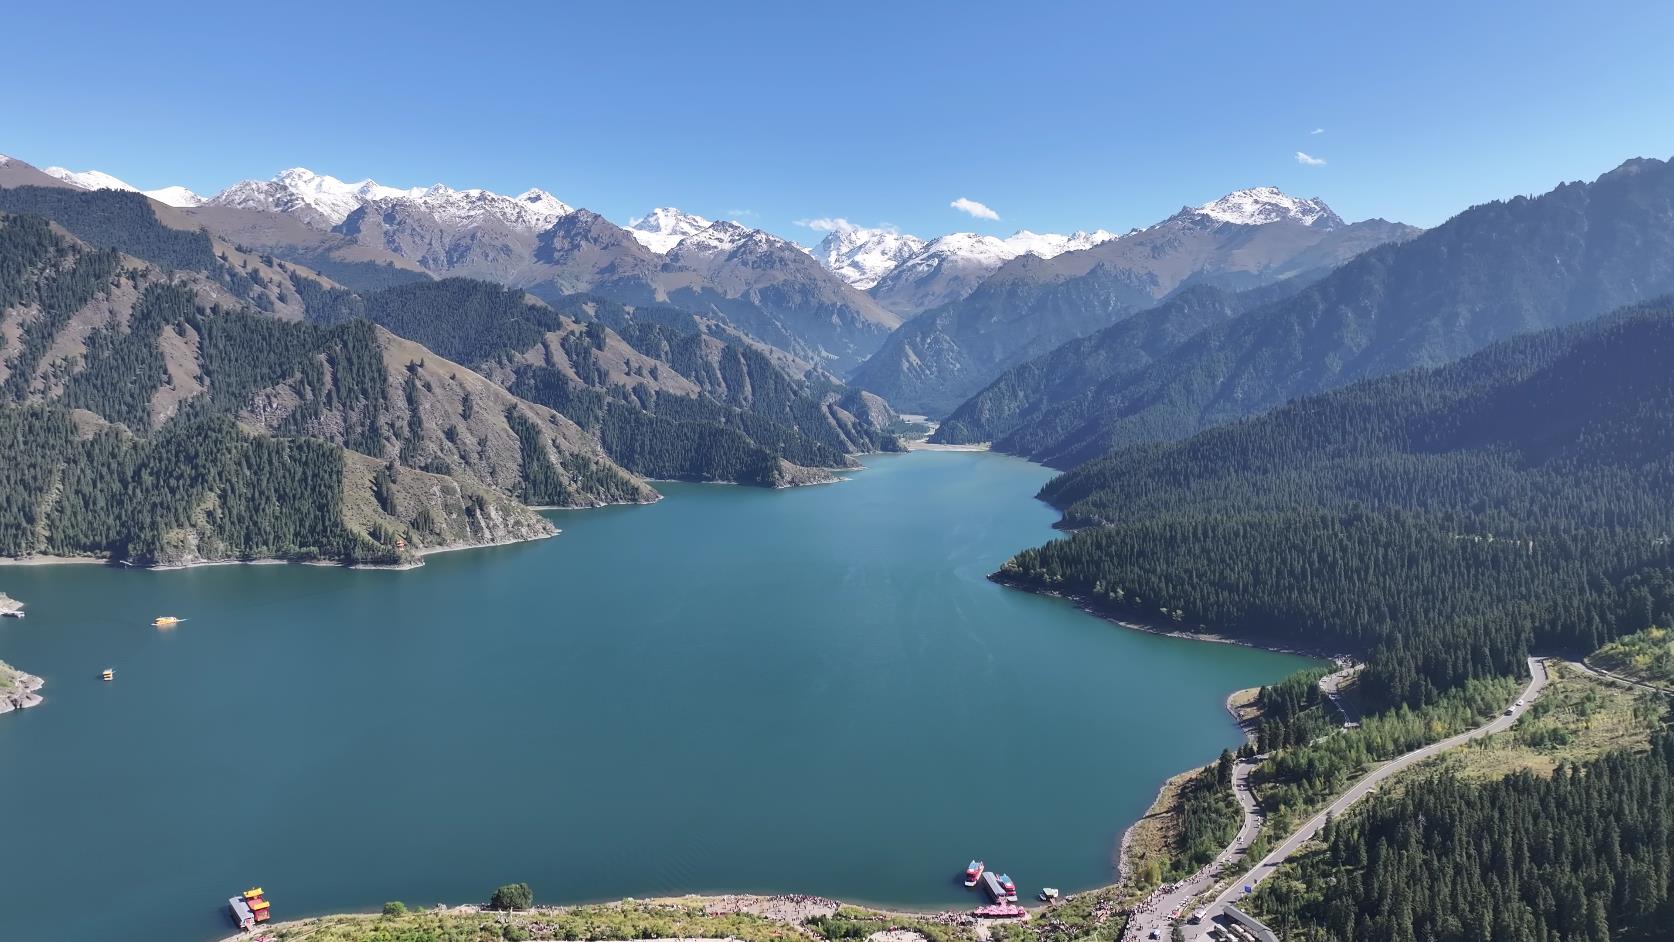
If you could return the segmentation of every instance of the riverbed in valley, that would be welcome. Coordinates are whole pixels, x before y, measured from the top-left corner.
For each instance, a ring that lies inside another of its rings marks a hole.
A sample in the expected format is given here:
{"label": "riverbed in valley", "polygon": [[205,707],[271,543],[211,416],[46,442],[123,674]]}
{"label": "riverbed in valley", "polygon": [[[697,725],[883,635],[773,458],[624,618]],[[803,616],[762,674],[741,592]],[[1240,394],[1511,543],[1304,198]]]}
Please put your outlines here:
{"label": "riverbed in valley", "polygon": [[[414,572],[358,571],[316,566],[226,566],[157,573],[90,566],[0,567],[0,589],[28,603],[29,618],[0,624],[0,659],[46,679],[44,705],[0,718],[0,793],[8,852],[0,858],[0,938],[190,942],[226,934],[225,897],[252,884],[266,887],[279,919],[382,904],[480,901],[497,884],[527,880],[544,903],[718,891],[804,892],[894,906],[963,906],[973,901],[955,877],[973,855],[1012,875],[1029,896],[1046,884],[1072,890],[1110,881],[1117,840],[1167,777],[1240,741],[1222,703],[1229,690],[1275,680],[1309,662],[1288,655],[1126,631],[1059,600],[1005,589],[984,578],[1015,551],[1054,538],[1055,512],[1032,497],[1053,472],[1004,455],[965,451],[867,457],[867,468],[840,484],[781,491],[666,483],[659,504],[552,514],[563,534],[542,542],[434,556]],[[187,619],[171,631],[149,627],[159,614]]]}

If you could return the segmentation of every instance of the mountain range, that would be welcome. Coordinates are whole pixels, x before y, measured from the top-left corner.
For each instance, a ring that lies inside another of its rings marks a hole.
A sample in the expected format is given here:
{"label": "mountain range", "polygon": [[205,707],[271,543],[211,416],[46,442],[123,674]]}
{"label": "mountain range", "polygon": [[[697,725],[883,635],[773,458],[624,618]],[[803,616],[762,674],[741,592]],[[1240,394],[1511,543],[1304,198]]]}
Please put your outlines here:
{"label": "mountain range", "polygon": [[[1009,429],[993,426],[995,447],[1066,468],[1128,443],[1181,438],[1208,427],[1261,413],[1291,399],[1408,368],[1439,365],[1522,331],[1570,324],[1674,290],[1674,166],[1659,159],[1634,159],[1589,183],[1566,183],[1545,194],[1479,205],[1414,238],[1375,247],[1286,297],[1270,300],[1199,332],[1156,359],[1113,371],[1080,390],[1039,386],[1023,374],[1044,369],[1045,362],[997,382],[1020,392],[1005,409],[1031,418]],[[1015,396],[1001,387],[954,411],[962,420],[949,437],[972,435],[970,420]],[[1076,353],[1068,351],[1051,368],[1057,371],[1078,370]],[[1090,353],[1106,346],[1096,334],[1085,347]]]}
{"label": "mountain range", "polygon": [[76,187],[89,190],[108,189],[132,192],[142,192],[149,197],[170,206],[179,207],[188,207],[200,205],[205,202],[204,198],[182,186],[168,186],[152,190],[143,191],[109,174],[98,171],[73,171],[60,167],[47,167],[42,172],[51,177]]}
{"label": "mountain range", "polygon": [[[241,181],[209,197],[161,189],[155,194],[181,214],[180,225],[200,226],[236,245],[310,268],[353,290],[374,291],[421,278],[469,277],[492,281],[550,300],[587,292],[633,305],[668,304],[723,321],[817,370],[840,375],[855,370],[858,384],[922,411],[946,411],[1017,361],[1093,331],[1193,280],[1240,287],[1330,266],[1384,238],[1402,238],[1410,229],[1376,222],[1346,225],[1320,201],[1295,199],[1270,188],[1240,191],[1183,213],[1206,226],[1253,231],[1246,243],[1231,234],[1209,250],[1181,233],[1181,217],[1119,237],[1105,230],[1059,235],[1020,231],[1007,238],[957,232],[928,241],[884,227],[864,228],[837,219],[814,222],[831,230],[814,251],[759,229],[662,206],[622,227],[536,188],[511,197],[480,188],[392,187],[367,179],[352,182],[294,167],[266,180]],[[99,172],[54,171],[53,184],[86,188],[132,188]],[[891,333],[931,308],[936,319]],[[11,177],[33,169],[13,159]],[[1136,288],[1123,281],[1156,281]]]}
{"label": "mountain range", "polygon": [[[303,168],[291,168],[267,180],[242,180],[207,198],[177,185],[146,192],[150,196],[177,208],[209,207],[285,214],[315,229],[328,230],[345,222],[358,208],[383,201],[407,201],[435,218],[441,226],[457,228],[488,216],[519,230],[540,231],[573,209],[544,190],[532,189],[513,197],[481,189],[456,190],[444,185],[409,188],[388,187],[370,179],[348,182]],[[937,242],[932,250],[883,290],[890,300],[885,306],[905,316],[961,295],[1000,264],[1027,252],[1046,257],[1096,244],[1115,236],[1104,231],[1066,235],[1038,234],[1023,230],[1005,239],[960,232],[929,241],[885,227],[865,228],[840,219],[827,221],[831,233],[811,252],[835,275],[860,290],[868,290],[900,266]],[[707,218],[672,207],[660,207],[631,220],[625,228],[648,249],[665,256],[681,240],[712,225]],[[71,172],[60,167],[44,171],[65,183],[86,189],[136,190],[113,175],[97,171]],[[940,267],[941,277],[925,280]]]}
{"label": "mountain range", "polygon": [[927,242],[919,250],[876,278],[868,289],[881,304],[908,318],[934,307],[964,298],[984,280],[1008,261],[1026,255],[1047,258],[1092,247],[1116,237],[1108,231],[1078,232],[1068,235],[1042,234],[1021,230],[1008,237],[1002,238],[965,232],[948,234]]}
{"label": "mountain range", "polygon": [[943,415],[988,384],[1008,368],[1045,353],[1064,342],[1090,334],[1193,284],[1234,290],[1316,276],[1376,245],[1409,238],[1419,230],[1379,219],[1347,224],[1320,201],[1297,199],[1270,187],[1239,191],[1199,207],[1188,207],[1156,225],[1048,258],[1026,253],[1003,264],[966,296],[915,317],[852,375],[855,382],[909,411]]}
{"label": "mountain range", "polygon": [[[518,290],[464,278],[424,279],[375,291],[353,291],[306,267],[244,249],[192,226],[181,213],[135,192],[24,184],[0,187],[0,421],[19,436],[12,453],[43,456],[31,489],[61,478],[79,461],[108,461],[84,454],[87,433],[123,462],[167,461],[213,445],[229,464],[200,490],[175,495],[168,520],[112,522],[109,539],[80,535],[83,521],[34,537],[19,531],[5,552],[105,553],[147,562],[185,562],[253,554],[389,561],[430,546],[495,542],[552,532],[524,503],[576,506],[656,499],[639,475],[777,486],[830,479],[829,469],[853,465],[851,454],[899,447],[885,427],[895,418],[886,405],[718,321],[655,306],[628,308],[600,298],[566,297],[563,312]],[[247,475],[258,454],[271,463],[273,484],[324,476],[338,483],[284,515],[283,533],[233,525],[203,508],[230,505],[264,486]],[[97,499],[152,505],[164,497],[102,465]],[[50,491],[31,491],[37,520],[61,514]],[[14,166],[7,183],[35,178]]]}

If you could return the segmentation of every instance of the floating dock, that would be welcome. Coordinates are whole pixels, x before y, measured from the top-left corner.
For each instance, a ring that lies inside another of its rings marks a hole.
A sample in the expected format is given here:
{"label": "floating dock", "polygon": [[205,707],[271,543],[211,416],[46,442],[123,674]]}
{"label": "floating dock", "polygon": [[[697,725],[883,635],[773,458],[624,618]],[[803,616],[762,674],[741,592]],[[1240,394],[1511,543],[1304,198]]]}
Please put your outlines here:
{"label": "floating dock", "polygon": [[241,930],[248,931],[253,930],[258,924],[268,921],[271,915],[269,902],[264,898],[262,889],[258,887],[246,890],[243,894],[229,898],[228,903],[233,920]]}

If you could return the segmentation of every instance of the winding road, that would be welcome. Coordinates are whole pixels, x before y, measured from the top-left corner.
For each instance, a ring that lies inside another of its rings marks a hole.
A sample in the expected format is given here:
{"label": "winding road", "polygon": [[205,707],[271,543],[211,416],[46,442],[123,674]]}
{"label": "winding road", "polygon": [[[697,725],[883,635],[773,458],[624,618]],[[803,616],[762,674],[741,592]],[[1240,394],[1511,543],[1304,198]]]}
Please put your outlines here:
{"label": "winding road", "polygon": [[[1206,938],[1212,918],[1268,877],[1318,832],[1328,817],[1337,816],[1395,774],[1464,743],[1509,729],[1542,693],[1549,680],[1547,668],[1539,658],[1528,658],[1531,680],[1515,705],[1489,723],[1401,755],[1375,767],[1336,798],[1328,807],[1305,822],[1260,861],[1203,907],[1208,917],[1199,925],[1183,926],[1187,940]],[[1235,840],[1209,865],[1190,878],[1148,898],[1132,914],[1124,940],[1147,939],[1154,929],[1165,940],[1176,921],[1174,912],[1184,912],[1194,899],[1217,884],[1227,864],[1244,854],[1263,823],[1263,815],[1248,782],[1255,763],[1241,760],[1235,767],[1233,777],[1234,794],[1244,811],[1244,821]],[[1334,683],[1327,695],[1339,705]]]}
{"label": "winding road", "polygon": [[[1532,679],[1518,701],[1504,713],[1486,724],[1399,756],[1376,767],[1344,792],[1323,811],[1310,818],[1257,864],[1234,881],[1205,907],[1210,916],[1216,915],[1228,904],[1245,895],[1247,886],[1252,889],[1274,872],[1278,866],[1290,858],[1322,828],[1327,818],[1337,816],[1395,774],[1465,743],[1509,729],[1544,691],[1549,679],[1546,665],[1538,658],[1530,657],[1528,662]],[[1207,934],[1208,923],[1206,919],[1198,934]]]}

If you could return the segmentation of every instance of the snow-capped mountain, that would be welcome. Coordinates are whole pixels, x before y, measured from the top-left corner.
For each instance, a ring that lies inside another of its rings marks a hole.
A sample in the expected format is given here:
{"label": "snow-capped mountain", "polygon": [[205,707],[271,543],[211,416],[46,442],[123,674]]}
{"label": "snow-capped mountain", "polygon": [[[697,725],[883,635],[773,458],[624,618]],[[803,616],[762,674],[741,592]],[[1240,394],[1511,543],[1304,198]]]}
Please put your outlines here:
{"label": "snow-capped mountain", "polygon": [[519,230],[534,232],[547,228],[573,209],[544,190],[531,189],[513,198],[479,188],[456,190],[441,184],[404,189],[382,185],[370,179],[350,183],[300,167],[283,171],[268,181],[241,181],[206,200],[208,205],[285,213],[322,228],[340,225],[359,208],[375,201],[405,201],[430,215],[446,227],[467,228],[492,218]]}
{"label": "snow-capped mountain", "polygon": [[869,228],[854,226],[837,219],[835,226],[813,251],[815,258],[849,284],[860,290],[869,289],[902,262],[921,251],[927,243],[923,239],[887,228]]}
{"label": "snow-capped mountain", "polygon": [[1288,195],[1276,188],[1268,186],[1238,190],[1196,208],[1186,207],[1181,212],[1205,216],[1216,221],[1244,225],[1262,225],[1287,220],[1318,228],[1332,228],[1344,225],[1344,221],[1319,198],[1304,199]]}
{"label": "snow-capped mountain", "polygon": [[182,186],[175,185],[152,190],[142,191],[149,197],[167,205],[179,208],[187,208],[199,206],[205,202],[205,198]]}
{"label": "snow-capped mountain", "polygon": [[712,221],[700,216],[669,207],[658,207],[643,217],[632,219],[626,228],[640,243],[658,254],[667,254],[684,238],[706,229],[712,225]]}
{"label": "snow-capped mountain", "polygon": [[109,174],[95,170],[77,172],[56,166],[43,169],[44,173],[83,189],[91,190],[108,189],[135,192],[137,188]]}
{"label": "snow-capped mountain", "polygon": [[[1409,238],[1418,230],[1376,219],[1348,225],[1321,201],[1300,199],[1266,187],[1233,192],[1199,207],[1187,207],[1157,224],[1113,238],[1102,232],[1047,242],[1049,254],[1025,251],[1006,261],[960,297],[913,318],[852,376],[857,384],[886,398],[898,407],[930,413],[951,409],[1015,365],[1074,338],[1089,335],[1134,312],[1151,307],[1184,286],[1200,286],[1234,292],[1324,272],[1377,245]],[[957,286],[959,261],[969,265],[1029,243],[1022,232],[1006,247],[972,238],[954,245],[950,237],[940,260],[931,255],[934,244],[879,283],[871,292],[888,306],[896,300],[884,290],[900,290],[909,299]]]}
{"label": "snow-capped mountain", "polygon": [[171,186],[153,190],[142,191],[122,180],[104,172],[94,170],[75,172],[62,167],[48,167],[41,172],[77,187],[89,190],[108,189],[131,192],[142,192],[149,197],[170,206],[189,207],[200,205],[204,202],[203,198],[182,186]]}
{"label": "snow-capped mountain", "polygon": [[965,297],[990,274],[1012,259],[1029,254],[1048,260],[1065,252],[1089,248],[1118,237],[1112,233],[1102,229],[1091,232],[1078,231],[1069,235],[1036,233],[1023,229],[1004,239],[967,232],[949,234],[928,242],[922,249],[893,268],[871,286],[870,293],[887,307],[907,316]]}
{"label": "snow-capped mountain", "polygon": [[661,268],[646,278],[613,279],[595,288],[596,292],[630,303],[660,302],[688,310],[722,314],[736,327],[765,342],[807,360],[838,370],[850,368],[874,350],[901,319],[826,269],[804,247],[760,229],[753,229],[724,219],[680,240],[662,260]]}
{"label": "snow-capped mountain", "polygon": [[711,266],[721,259],[742,252],[760,256],[784,253],[807,255],[804,249],[789,241],[760,229],[753,229],[729,220],[720,220],[680,240],[668,255],[669,264],[702,269]]}

